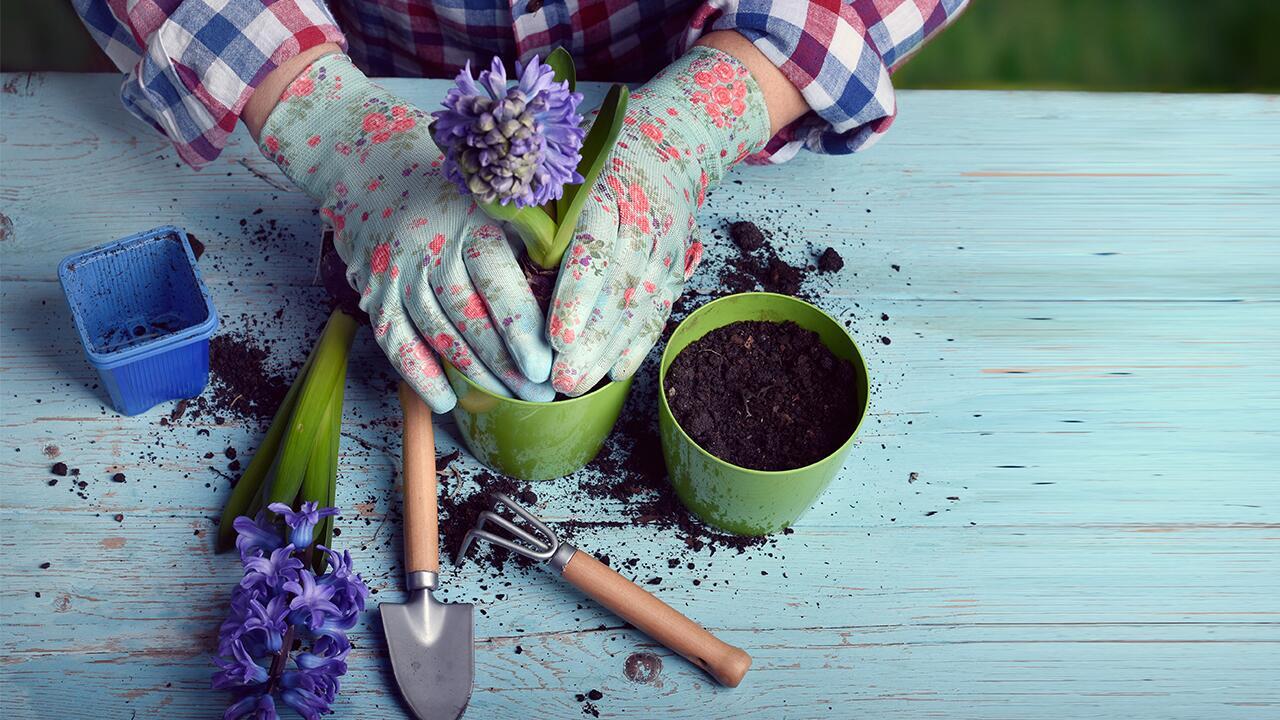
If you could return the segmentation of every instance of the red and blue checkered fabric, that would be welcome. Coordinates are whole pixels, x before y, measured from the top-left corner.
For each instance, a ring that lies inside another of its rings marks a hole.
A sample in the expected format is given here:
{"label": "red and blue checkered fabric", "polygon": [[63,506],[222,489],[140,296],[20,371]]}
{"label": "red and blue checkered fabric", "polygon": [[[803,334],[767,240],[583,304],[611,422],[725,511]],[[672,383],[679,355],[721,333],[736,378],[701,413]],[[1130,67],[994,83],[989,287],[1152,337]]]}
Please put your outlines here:
{"label": "red and blue checkered fabric", "polygon": [[584,80],[645,81],[709,30],[735,30],[752,42],[801,92],[813,111],[780,133],[755,160],[781,162],[804,148],[823,153],[846,154],[869,146],[886,131],[897,113],[890,73],[958,14],[969,0],[330,0],[328,8],[322,0],[72,0],[94,37],[127,76],[121,92],[125,107],[171,138],[183,159],[196,167],[217,157],[257,84],[283,61],[326,41],[347,45],[351,57],[370,76],[452,77],[466,61],[483,68],[494,55],[520,60],[562,46],[573,54]]}

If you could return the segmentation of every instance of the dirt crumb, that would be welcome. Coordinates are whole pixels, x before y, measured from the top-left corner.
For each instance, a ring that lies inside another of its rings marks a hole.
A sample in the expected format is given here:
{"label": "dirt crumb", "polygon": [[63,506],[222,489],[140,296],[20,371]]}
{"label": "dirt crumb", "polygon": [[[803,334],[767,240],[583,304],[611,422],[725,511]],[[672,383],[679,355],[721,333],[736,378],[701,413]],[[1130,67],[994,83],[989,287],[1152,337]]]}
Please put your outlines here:
{"label": "dirt crumb", "polygon": [[822,273],[836,272],[844,269],[844,261],[842,256],[832,247],[827,247],[821,254],[818,260],[818,268]]}

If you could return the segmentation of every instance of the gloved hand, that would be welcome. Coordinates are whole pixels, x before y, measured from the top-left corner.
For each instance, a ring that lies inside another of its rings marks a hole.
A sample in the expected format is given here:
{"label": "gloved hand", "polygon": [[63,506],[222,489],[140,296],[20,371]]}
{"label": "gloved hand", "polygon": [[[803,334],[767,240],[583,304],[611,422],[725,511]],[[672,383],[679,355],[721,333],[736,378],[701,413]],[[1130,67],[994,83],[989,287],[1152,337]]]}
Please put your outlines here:
{"label": "gloved hand", "polygon": [[534,401],[549,401],[555,396],[548,379],[553,354],[546,338],[544,317],[501,229],[441,175],[441,154],[427,131],[431,117],[373,84],[342,54],[321,57],[292,82],[264,124],[260,138],[261,151],[322,206],[320,212],[335,229],[335,248],[347,266],[347,279],[361,296],[360,307],[369,314],[377,341],[399,372],[436,412],[446,412],[457,402],[433,350],[473,380],[496,393]]}
{"label": "gloved hand", "polygon": [[677,297],[703,255],[695,215],[707,192],[735,162],[765,146],[771,127],[763,93],[744,65],[728,54],[707,47],[695,47],[631,95],[621,134],[610,159],[593,187],[562,265],[546,329],[557,354],[551,377],[555,390],[574,396],[590,391],[607,372],[614,381],[631,376],[658,339]]}

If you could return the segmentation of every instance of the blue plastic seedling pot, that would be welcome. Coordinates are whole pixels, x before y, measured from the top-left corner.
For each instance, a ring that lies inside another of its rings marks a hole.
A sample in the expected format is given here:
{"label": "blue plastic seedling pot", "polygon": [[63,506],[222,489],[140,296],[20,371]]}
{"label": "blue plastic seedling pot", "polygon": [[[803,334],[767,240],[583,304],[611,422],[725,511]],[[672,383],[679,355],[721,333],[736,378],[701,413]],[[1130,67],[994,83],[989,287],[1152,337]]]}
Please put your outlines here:
{"label": "blue plastic seedling pot", "polygon": [[218,327],[218,316],[198,270],[185,230],[166,225],[68,257],[61,262],[57,271],[88,360],[98,371],[116,412],[134,416],[163,401],[198,396],[207,383],[209,371],[209,339]]}

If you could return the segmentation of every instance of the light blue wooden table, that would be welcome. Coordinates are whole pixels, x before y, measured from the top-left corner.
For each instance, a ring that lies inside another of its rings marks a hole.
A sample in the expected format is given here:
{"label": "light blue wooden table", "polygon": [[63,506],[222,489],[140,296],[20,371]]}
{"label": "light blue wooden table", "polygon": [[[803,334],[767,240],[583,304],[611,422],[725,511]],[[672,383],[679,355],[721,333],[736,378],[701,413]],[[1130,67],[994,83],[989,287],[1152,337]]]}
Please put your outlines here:
{"label": "light blue wooden table", "polygon": [[[705,225],[742,217],[790,234],[792,261],[832,244],[849,265],[821,304],[847,318],[869,357],[875,391],[869,420],[846,468],[818,506],[770,551],[699,558],[700,586],[665,565],[678,540],[644,525],[579,537],[584,547],[648,558],[634,573],[665,575],[657,594],[755,655],[755,665],[740,689],[725,690],[544,574],[515,574],[512,587],[498,587],[474,565],[447,570],[449,598],[479,597],[476,686],[468,718],[581,718],[575,694],[599,689],[601,717],[678,718],[1027,717],[1280,718],[1280,146],[1280,104],[1275,97],[905,92],[898,124],[881,146],[855,158],[802,157],[784,167],[743,169],[708,202]],[[257,432],[238,423],[176,433],[158,425],[168,406],[131,419],[110,413],[73,335],[55,276],[56,261],[76,250],[166,222],[186,226],[210,247],[204,268],[223,318],[269,313],[284,299],[300,328],[277,337],[280,353],[297,356],[322,314],[310,283],[312,245],[320,227],[309,204],[240,136],[220,161],[200,173],[179,165],[171,148],[118,107],[114,76],[5,76],[0,134],[2,495],[0,511],[0,700],[6,717],[175,718],[220,716],[225,697],[208,689],[208,651],[237,571],[235,559],[211,554],[208,534],[227,491],[202,454],[256,444]],[[367,333],[360,336],[349,391],[347,434],[338,499],[350,509],[343,536],[382,599],[399,598],[398,528],[387,522],[398,443],[393,400],[361,377],[382,361]],[[401,717],[374,616],[361,628],[338,712],[345,717]],[[91,480],[82,498],[48,481],[53,447]],[[656,683],[626,680],[623,661],[640,648],[666,660]],[[268,219],[295,238],[264,258],[243,237]],[[389,87],[427,106],[443,93],[440,82],[392,81]],[[564,519],[567,483],[539,492],[547,519]]]}

